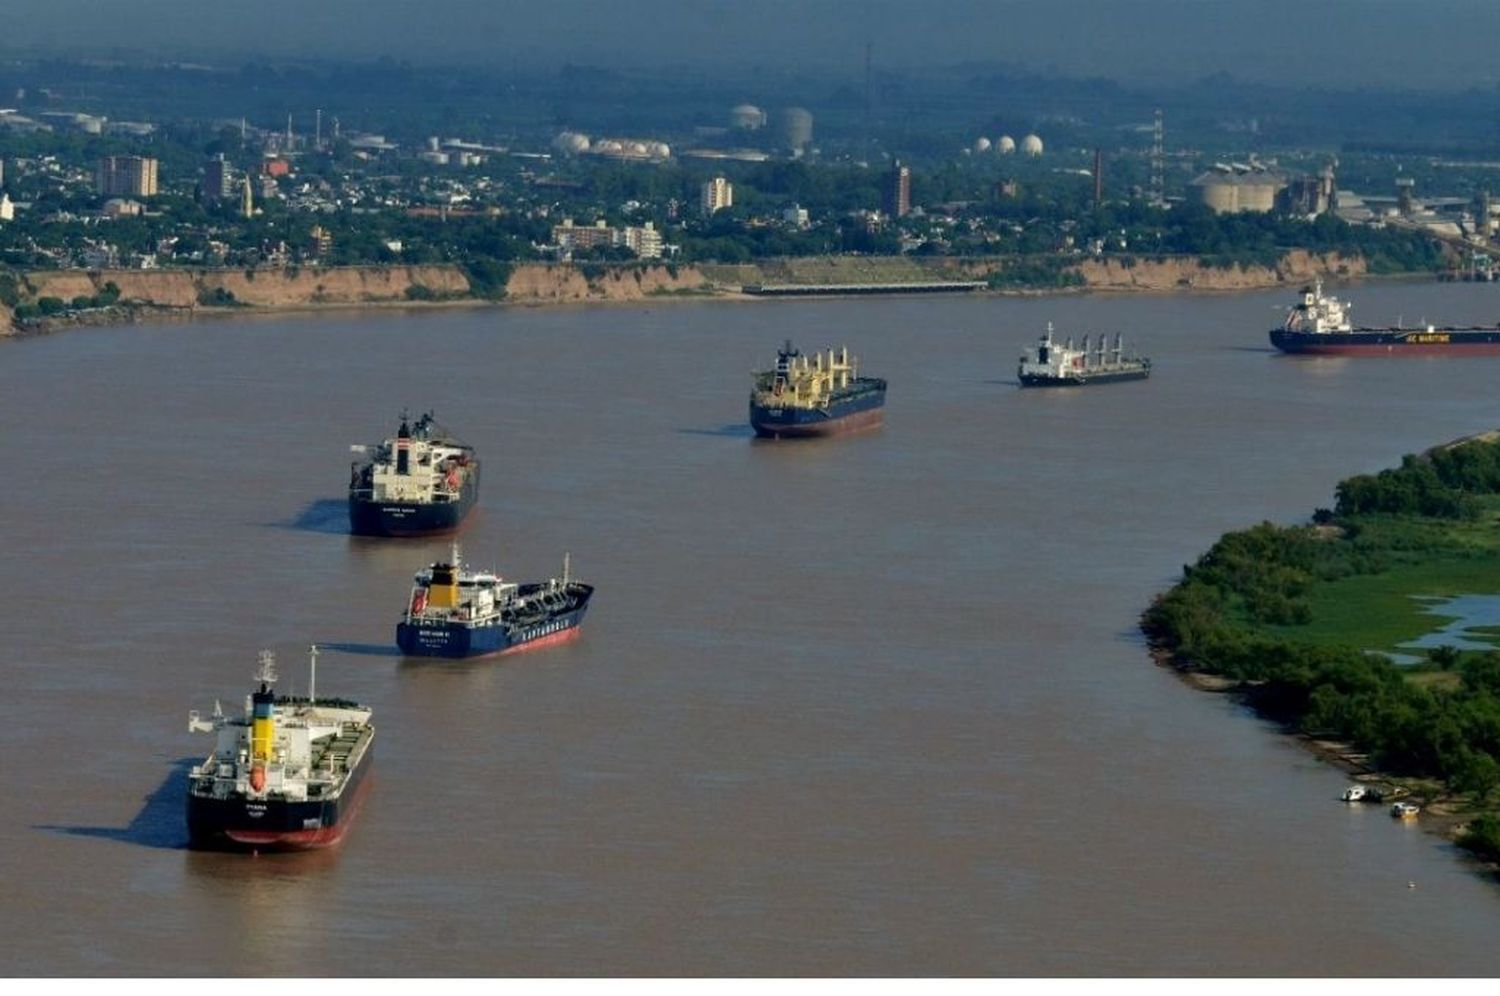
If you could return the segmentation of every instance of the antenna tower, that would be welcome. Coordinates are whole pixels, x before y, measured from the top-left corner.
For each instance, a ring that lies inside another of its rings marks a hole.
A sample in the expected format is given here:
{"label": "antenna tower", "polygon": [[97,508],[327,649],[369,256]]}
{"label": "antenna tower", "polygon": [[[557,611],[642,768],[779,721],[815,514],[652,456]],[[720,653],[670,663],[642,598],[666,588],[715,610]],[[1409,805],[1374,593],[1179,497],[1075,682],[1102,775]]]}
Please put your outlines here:
{"label": "antenna tower", "polygon": [[867,40],[865,48],[864,83],[864,123],[865,155],[867,159],[871,156],[873,145],[873,111],[874,93],[873,70],[873,41]]}
{"label": "antenna tower", "polygon": [[1162,109],[1158,108],[1154,113],[1152,154],[1151,152],[1150,202],[1154,207],[1165,207],[1164,178],[1164,130]]}

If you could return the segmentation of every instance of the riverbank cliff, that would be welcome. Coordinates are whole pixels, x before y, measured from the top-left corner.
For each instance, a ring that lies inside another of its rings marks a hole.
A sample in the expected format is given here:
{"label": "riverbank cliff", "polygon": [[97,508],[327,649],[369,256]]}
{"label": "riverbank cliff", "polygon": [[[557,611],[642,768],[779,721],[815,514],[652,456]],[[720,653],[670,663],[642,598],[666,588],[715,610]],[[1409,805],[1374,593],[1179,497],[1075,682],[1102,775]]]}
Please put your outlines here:
{"label": "riverbank cliff", "polygon": [[449,264],[322,267],[40,270],[21,272],[15,286],[23,313],[14,320],[8,308],[0,318],[0,332],[41,331],[60,326],[101,324],[246,309],[273,311],[495,300],[527,306],[708,297],[737,298],[747,286],[774,284],[899,284],[946,281],[988,281],[996,290],[1042,292],[1061,289],[1153,292],[1256,289],[1326,277],[1358,278],[1368,273],[1364,259],[1296,251],[1287,252],[1275,266],[1215,266],[1197,258],[1124,256],[1074,259],[1052,257],[1055,286],[1029,286],[1005,278],[1017,261],[1006,257],[975,259],[849,256],[770,260],[752,264],[596,263],[522,263],[511,266],[502,287],[476,287],[462,266]]}

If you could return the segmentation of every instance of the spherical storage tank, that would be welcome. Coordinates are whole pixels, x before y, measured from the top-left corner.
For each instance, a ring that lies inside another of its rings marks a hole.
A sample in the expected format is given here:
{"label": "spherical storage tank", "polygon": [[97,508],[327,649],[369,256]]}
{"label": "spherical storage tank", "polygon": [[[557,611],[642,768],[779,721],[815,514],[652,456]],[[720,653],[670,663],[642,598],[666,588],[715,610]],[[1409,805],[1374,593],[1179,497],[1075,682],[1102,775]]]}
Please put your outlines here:
{"label": "spherical storage tank", "polygon": [[813,130],[813,116],[807,109],[799,107],[790,107],[778,112],[778,128],[780,141],[784,147],[792,149],[803,149],[812,144]]}
{"label": "spherical storage tank", "polygon": [[972,149],[975,154],[982,154],[989,151],[992,147],[990,140],[981,136],[973,144]]}
{"label": "spherical storage tank", "polygon": [[1036,134],[1029,134],[1022,141],[1021,146],[1021,150],[1025,155],[1034,157],[1042,155],[1043,151],[1043,142]]}
{"label": "spherical storage tank", "polygon": [[590,141],[587,136],[578,133],[565,131],[559,134],[554,140],[553,145],[557,150],[571,154],[577,154],[587,151],[590,146]]}
{"label": "spherical storage tank", "polygon": [[1014,153],[1016,149],[1016,144],[1013,138],[1007,135],[999,137],[997,145],[998,150],[1001,155],[1009,155]]}
{"label": "spherical storage tank", "polygon": [[650,153],[654,158],[665,159],[670,158],[671,152],[670,146],[666,143],[658,141],[650,144]]}

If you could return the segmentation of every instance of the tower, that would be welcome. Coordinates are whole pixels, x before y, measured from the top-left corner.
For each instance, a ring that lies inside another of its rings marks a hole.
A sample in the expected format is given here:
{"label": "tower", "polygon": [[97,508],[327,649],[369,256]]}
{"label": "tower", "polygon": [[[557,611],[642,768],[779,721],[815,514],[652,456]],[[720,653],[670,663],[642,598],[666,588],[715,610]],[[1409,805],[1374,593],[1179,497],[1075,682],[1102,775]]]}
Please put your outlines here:
{"label": "tower", "polygon": [[724,176],[718,176],[707,182],[701,187],[701,212],[705,217],[710,216],[721,209],[732,207],[733,203],[733,190],[732,185]]}
{"label": "tower", "polygon": [[869,158],[873,139],[873,101],[874,97],[873,70],[873,45],[871,41],[867,40],[865,48],[864,111],[864,134],[865,156]]}
{"label": "tower", "polygon": [[242,191],[241,212],[243,217],[247,219],[252,219],[254,214],[253,201],[250,176],[246,175],[242,181]]}
{"label": "tower", "polygon": [[1153,142],[1151,155],[1150,202],[1152,206],[1164,207],[1166,203],[1164,189],[1164,127],[1162,110],[1159,108],[1154,111]]}
{"label": "tower", "polygon": [[911,211],[910,194],[911,170],[897,159],[886,177],[884,196],[884,210],[890,217],[897,218],[906,216]]}
{"label": "tower", "polygon": [[233,170],[224,155],[220,153],[210,158],[205,164],[201,190],[204,197],[212,201],[220,201],[233,196]]}
{"label": "tower", "polygon": [[1093,178],[1094,186],[1093,197],[1095,210],[1102,208],[1103,194],[1103,166],[1102,149],[1096,148],[1094,152]]}

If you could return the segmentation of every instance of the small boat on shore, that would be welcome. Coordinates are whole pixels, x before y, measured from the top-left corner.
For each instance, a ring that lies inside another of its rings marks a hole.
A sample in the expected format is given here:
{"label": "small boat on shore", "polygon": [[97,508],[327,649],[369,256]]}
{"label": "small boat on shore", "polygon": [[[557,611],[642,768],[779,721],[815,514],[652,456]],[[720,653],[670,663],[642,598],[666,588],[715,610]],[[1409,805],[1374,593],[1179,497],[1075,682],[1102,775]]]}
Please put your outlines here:
{"label": "small boat on shore", "polygon": [[1416,819],[1420,813],[1420,809],[1417,805],[1406,802],[1398,802],[1393,804],[1390,810],[1390,814],[1394,818],[1405,820]]}

